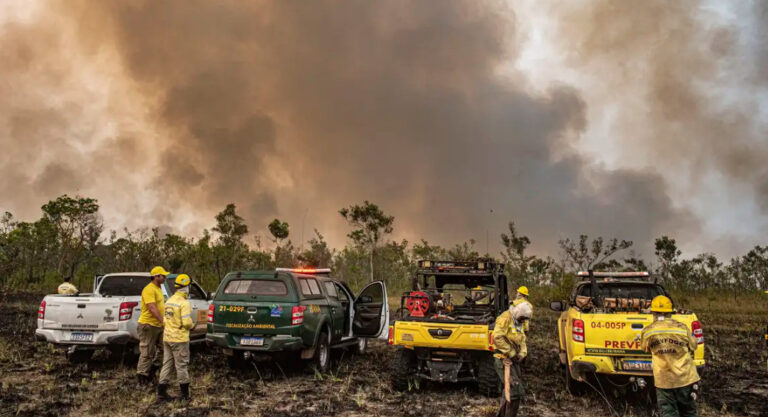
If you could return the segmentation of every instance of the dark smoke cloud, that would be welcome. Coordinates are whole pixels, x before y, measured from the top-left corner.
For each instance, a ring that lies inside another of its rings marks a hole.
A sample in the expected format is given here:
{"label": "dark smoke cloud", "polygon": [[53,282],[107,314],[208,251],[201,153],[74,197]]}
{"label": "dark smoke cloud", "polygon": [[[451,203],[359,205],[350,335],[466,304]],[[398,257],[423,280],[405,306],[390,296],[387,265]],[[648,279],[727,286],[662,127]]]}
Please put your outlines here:
{"label": "dark smoke cloud", "polygon": [[[143,2],[59,3],[66,25],[73,27],[84,51],[112,50],[119,58],[119,79],[141,98],[114,100],[143,115],[141,129],[122,125],[102,147],[132,159],[146,151],[156,155],[157,161],[139,163],[142,169],[129,184],[149,187],[148,195],[162,198],[114,209],[128,217],[144,212],[146,222],[178,224],[180,213],[189,212],[202,225],[229,201],[235,202],[254,228],[261,229],[275,215],[294,224],[294,239],[304,214],[309,213],[309,223],[340,243],[346,231],[336,210],[367,198],[395,215],[398,235],[447,243],[476,238],[484,251],[485,229],[491,229],[492,248],[506,221],[514,219],[543,249],[553,253],[556,239],[582,232],[635,239],[644,250],[655,235],[696,230],[697,221],[671,204],[663,178],[649,171],[605,170],[579,156],[574,140],[587,127],[586,106],[578,91],[567,86],[555,87],[540,95],[527,92],[522,74],[499,76],[499,66],[517,57],[521,47],[513,11],[498,4],[453,1],[437,2]],[[98,193],[100,189],[88,185],[90,170],[74,175],[55,157],[40,172],[67,178],[34,194],[38,198],[78,184]],[[0,39],[0,47],[39,38],[32,23],[26,30],[8,29]],[[18,152],[27,152],[26,134],[6,136],[6,143]],[[56,129],[71,135],[73,121],[83,119],[66,113]],[[3,102],[2,112],[19,113],[12,100]],[[126,179],[109,169],[105,177],[124,183]],[[116,118],[129,110],[108,108],[109,115]],[[32,124],[46,127],[47,119],[38,115]],[[42,144],[54,139],[41,133],[35,137]],[[2,182],[4,194],[19,185]],[[12,171],[13,164],[1,163],[2,172]],[[61,56],[54,59],[85,66]],[[34,63],[42,57],[24,57]]]}
{"label": "dark smoke cloud", "polygon": [[600,0],[571,7],[552,8],[548,11],[558,29],[553,36],[562,51],[568,51],[567,65],[582,74],[601,74],[586,84],[603,94],[601,101],[590,100],[590,104],[616,110],[611,130],[617,134],[609,140],[621,142],[619,157],[637,168],[639,160],[645,170],[661,174],[671,183],[673,192],[681,205],[692,205],[695,212],[710,223],[710,239],[732,240],[728,246],[699,244],[698,249],[709,250],[718,249],[732,255],[760,241],[768,227],[768,143],[765,139],[766,120],[765,101],[768,85],[765,39],[768,18],[766,2],[748,2],[725,4],[701,1],[678,1],[617,2]]}

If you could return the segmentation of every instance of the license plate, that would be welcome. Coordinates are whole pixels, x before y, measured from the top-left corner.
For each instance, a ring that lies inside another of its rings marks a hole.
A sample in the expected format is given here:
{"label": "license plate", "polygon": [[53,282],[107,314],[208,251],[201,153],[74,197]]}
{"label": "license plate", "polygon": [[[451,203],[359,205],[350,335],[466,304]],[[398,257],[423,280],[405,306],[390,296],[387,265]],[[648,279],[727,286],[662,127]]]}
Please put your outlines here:
{"label": "license plate", "polygon": [[636,371],[652,371],[652,361],[644,361],[638,360],[636,361],[623,361],[623,370]]}
{"label": "license plate", "polygon": [[93,340],[93,333],[86,333],[74,332],[70,334],[70,341],[84,341],[89,342]]}
{"label": "license plate", "polygon": [[262,337],[242,337],[240,341],[240,345],[243,346],[263,346],[264,342],[264,338]]}

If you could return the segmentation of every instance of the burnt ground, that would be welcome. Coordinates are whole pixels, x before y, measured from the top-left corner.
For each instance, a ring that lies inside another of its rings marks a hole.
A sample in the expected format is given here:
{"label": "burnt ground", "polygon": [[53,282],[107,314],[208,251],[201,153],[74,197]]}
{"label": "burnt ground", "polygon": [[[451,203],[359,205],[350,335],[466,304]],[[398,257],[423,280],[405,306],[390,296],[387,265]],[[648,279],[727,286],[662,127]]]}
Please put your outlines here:
{"label": "burnt ground", "polygon": [[[231,371],[222,356],[201,349],[193,355],[191,370],[193,400],[187,406],[177,402],[155,404],[153,390],[136,385],[133,364],[113,360],[106,351],[99,353],[87,364],[70,365],[62,352],[44,343],[33,341],[37,306],[41,296],[32,294],[0,294],[0,383],[0,416],[118,415],[141,416],[223,416],[227,415],[280,416],[362,415],[409,416],[493,416],[498,402],[478,395],[471,385],[427,384],[412,392],[398,393],[389,389],[389,365],[395,350],[383,343],[374,343],[364,356],[354,356],[339,350],[331,372],[322,375],[263,362],[244,370]],[[762,311],[731,312],[713,309],[697,311],[706,330],[708,368],[703,378],[700,416],[768,416],[768,378],[762,332],[766,314]],[[615,389],[605,381],[606,399],[594,392],[576,399],[565,391],[556,358],[555,313],[540,307],[536,313],[529,345],[530,357],[523,370],[528,394],[521,411],[522,416],[654,416],[644,394],[633,394],[629,388]]]}

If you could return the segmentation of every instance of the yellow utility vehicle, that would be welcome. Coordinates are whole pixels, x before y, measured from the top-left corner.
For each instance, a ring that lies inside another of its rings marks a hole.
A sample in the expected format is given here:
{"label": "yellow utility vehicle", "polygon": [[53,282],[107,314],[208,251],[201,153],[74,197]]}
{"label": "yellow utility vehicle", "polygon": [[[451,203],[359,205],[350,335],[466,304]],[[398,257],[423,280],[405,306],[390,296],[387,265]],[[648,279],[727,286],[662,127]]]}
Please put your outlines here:
{"label": "yellow utility vehicle", "polygon": [[509,307],[508,287],[503,264],[484,259],[470,262],[440,261],[423,260],[418,262],[418,269],[412,281],[412,290],[403,294],[401,298],[401,317],[395,320],[389,331],[389,344],[400,347],[392,367],[392,385],[397,390],[407,390],[418,385],[416,381],[423,380],[446,382],[475,381],[484,395],[496,396],[500,393],[501,383],[494,369],[492,331],[495,318]]}
{"label": "yellow utility vehicle", "polygon": [[[575,285],[568,301],[557,301],[550,304],[552,310],[562,313],[558,320],[559,346],[560,350],[559,359],[562,366],[566,388],[574,395],[583,394],[589,377],[604,377],[615,385],[630,385],[636,390],[646,388],[652,378],[651,356],[641,349],[642,330],[652,323],[653,318],[650,309],[651,300],[658,295],[670,296],[661,285],[651,280],[647,272],[589,272],[577,273],[579,280]],[[701,372],[705,366],[703,329],[694,312],[677,309],[671,318],[688,326],[698,343],[694,358],[697,369]]]}

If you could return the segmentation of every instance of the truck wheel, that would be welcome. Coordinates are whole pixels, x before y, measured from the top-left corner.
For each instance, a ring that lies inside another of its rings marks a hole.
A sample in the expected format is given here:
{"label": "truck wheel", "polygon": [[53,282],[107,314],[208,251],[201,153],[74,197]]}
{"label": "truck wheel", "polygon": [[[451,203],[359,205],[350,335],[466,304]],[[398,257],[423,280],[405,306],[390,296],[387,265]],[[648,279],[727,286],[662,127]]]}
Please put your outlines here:
{"label": "truck wheel", "polygon": [[319,372],[325,372],[328,370],[330,361],[330,348],[328,340],[328,333],[324,331],[319,334],[317,345],[316,344],[314,355],[311,361],[312,366]]}
{"label": "truck wheel", "polygon": [[67,354],[67,358],[69,362],[74,364],[83,363],[89,361],[94,354],[94,350],[75,350],[72,352]]}
{"label": "truck wheel", "polygon": [[494,359],[492,355],[489,355],[478,362],[478,387],[481,394],[490,397],[497,397],[500,395],[502,388],[502,382],[496,373]]}
{"label": "truck wheel", "polygon": [[584,383],[576,380],[571,373],[570,368],[567,364],[563,366],[564,370],[563,375],[564,375],[565,385],[566,390],[573,396],[583,396],[586,392],[587,385]]}
{"label": "truck wheel", "polygon": [[245,369],[246,362],[243,351],[234,350],[231,356],[227,357],[228,362],[228,366],[233,370],[241,370]]}
{"label": "truck wheel", "polygon": [[367,346],[367,339],[365,338],[359,338],[356,343],[353,347],[353,353],[357,355],[362,355],[365,353]]}
{"label": "truck wheel", "polygon": [[409,349],[401,348],[392,362],[392,386],[395,391],[407,391],[411,386],[414,379],[414,373],[417,363],[417,359],[415,353]]}

